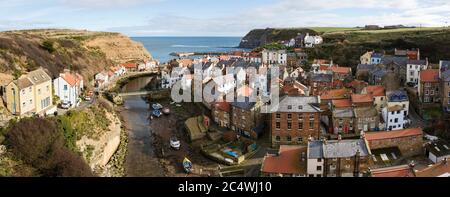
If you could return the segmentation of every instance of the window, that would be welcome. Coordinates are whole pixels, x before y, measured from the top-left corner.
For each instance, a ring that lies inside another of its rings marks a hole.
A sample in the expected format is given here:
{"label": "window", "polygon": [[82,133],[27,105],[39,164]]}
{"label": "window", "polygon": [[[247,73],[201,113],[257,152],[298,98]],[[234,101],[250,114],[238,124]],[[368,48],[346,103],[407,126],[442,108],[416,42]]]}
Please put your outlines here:
{"label": "window", "polygon": [[277,119],[280,119],[281,118],[281,114],[277,113],[276,116]]}
{"label": "window", "polygon": [[[302,110],[303,108],[302,104],[301,106],[300,104],[298,107],[299,110]],[[450,91],[449,94],[450,95]],[[449,97],[450,97],[450,96],[449,96]]]}
{"label": "window", "polygon": [[47,93],[50,89],[49,86],[46,86]]}
{"label": "window", "polygon": [[38,89],[38,95],[42,94],[41,93],[41,89]]}
{"label": "window", "polygon": [[316,170],[317,168],[317,171],[322,171],[322,166],[317,166]]}
{"label": "window", "polygon": [[314,128],[314,121],[310,121],[309,124],[310,131],[311,130],[315,129]]}
{"label": "window", "polygon": [[298,137],[297,140],[299,142],[303,142],[303,138],[302,137]]}
{"label": "window", "polygon": [[291,136],[287,136],[287,138],[286,138],[288,142],[291,142],[292,141],[292,137]]}
{"label": "window", "polygon": [[29,102],[29,104],[32,104],[32,99],[30,99]]}
{"label": "window", "polygon": [[23,107],[27,106],[26,105],[25,101],[24,103],[23,101]]}
{"label": "window", "polygon": [[281,137],[280,136],[276,136],[275,139],[278,143],[281,139]]}
{"label": "window", "polygon": [[288,130],[291,130],[292,128],[292,122],[288,122],[287,125]]}
{"label": "window", "polygon": [[299,130],[303,130],[303,120],[299,120],[298,127]]}
{"label": "window", "polygon": [[276,129],[280,129],[281,127],[281,123],[280,122],[276,122]]}
{"label": "window", "polygon": [[319,158],[318,157],[317,162],[321,163],[319,162],[322,162],[322,160],[323,159]]}
{"label": "window", "polygon": [[66,85],[64,85],[64,90],[67,91],[68,90],[68,86]]}
{"label": "window", "polygon": [[394,123],[398,123],[398,118],[395,118],[394,121]]}
{"label": "window", "polygon": [[292,105],[288,105],[288,110],[291,110],[292,109]]}
{"label": "window", "polygon": [[288,114],[287,117],[288,119],[292,119],[292,114]]}
{"label": "window", "polygon": [[25,90],[22,90],[22,94],[25,95]]}

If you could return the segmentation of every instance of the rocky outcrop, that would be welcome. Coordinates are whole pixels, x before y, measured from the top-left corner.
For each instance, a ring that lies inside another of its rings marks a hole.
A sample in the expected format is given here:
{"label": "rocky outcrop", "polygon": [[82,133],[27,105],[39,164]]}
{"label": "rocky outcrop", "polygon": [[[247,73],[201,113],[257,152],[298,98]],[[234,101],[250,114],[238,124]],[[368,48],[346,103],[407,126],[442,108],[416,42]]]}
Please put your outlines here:
{"label": "rocky outcrop", "polygon": [[240,44],[239,47],[242,48],[247,48],[251,49],[275,42],[287,40],[289,40],[296,37],[298,34],[303,33],[317,34],[318,33],[310,29],[298,29],[294,28],[290,29],[278,29],[268,28],[266,29],[256,29],[251,31],[242,39]]}
{"label": "rocky outcrop", "polygon": [[152,58],[150,54],[142,45],[119,33],[94,32],[74,30],[50,29],[46,30],[35,30],[0,32],[0,73],[4,73],[8,75],[17,77],[22,74],[40,67],[47,69],[49,73],[54,77],[58,76],[63,69],[69,69],[80,72],[85,78],[91,80],[95,74],[116,64],[127,62],[133,60],[148,60]]}

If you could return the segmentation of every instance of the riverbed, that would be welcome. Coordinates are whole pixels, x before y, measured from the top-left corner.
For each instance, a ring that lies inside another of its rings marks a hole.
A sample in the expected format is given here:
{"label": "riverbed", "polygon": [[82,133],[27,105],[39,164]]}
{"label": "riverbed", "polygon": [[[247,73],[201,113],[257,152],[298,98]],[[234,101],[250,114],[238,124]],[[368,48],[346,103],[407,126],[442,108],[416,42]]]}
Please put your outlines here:
{"label": "riverbed", "polygon": [[[125,127],[128,133],[129,142],[128,143],[128,148],[124,166],[125,170],[125,175],[129,177],[160,177],[164,176],[164,169],[161,165],[155,153],[155,149],[153,145],[154,141],[148,118],[150,114],[149,105],[142,97],[138,96],[124,98],[124,108],[121,113]],[[152,77],[140,77],[130,81],[123,87],[122,92],[132,92],[140,90],[152,81]]]}

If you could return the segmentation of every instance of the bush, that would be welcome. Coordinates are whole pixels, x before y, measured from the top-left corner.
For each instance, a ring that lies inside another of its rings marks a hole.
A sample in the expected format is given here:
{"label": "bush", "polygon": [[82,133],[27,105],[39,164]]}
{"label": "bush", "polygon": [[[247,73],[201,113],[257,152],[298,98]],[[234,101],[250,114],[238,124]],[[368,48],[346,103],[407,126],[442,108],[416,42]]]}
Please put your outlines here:
{"label": "bush", "polygon": [[23,119],[19,124],[15,124],[8,132],[7,137],[7,144],[14,155],[26,163],[31,165],[40,171],[43,176],[68,176],[72,177],[85,176],[94,176],[88,165],[84,162],[82,158],[69,150],[65,145],[65,141],[63,136],[56,121],[49,119],[35,118]]}
{"label": "bush", "polygon": [[50,53],[52,53],[56,51],[56,49],[54,47],[54,42],[49,40],[47,40],[42,43],[42,48],[46,50]]}

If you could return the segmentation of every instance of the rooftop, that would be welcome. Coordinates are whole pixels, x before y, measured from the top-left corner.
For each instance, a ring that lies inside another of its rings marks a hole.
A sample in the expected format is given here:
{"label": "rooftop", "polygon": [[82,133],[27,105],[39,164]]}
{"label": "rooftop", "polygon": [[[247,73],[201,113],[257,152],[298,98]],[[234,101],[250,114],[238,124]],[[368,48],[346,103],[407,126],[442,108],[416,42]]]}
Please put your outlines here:
{"label": "rooftop", "polygon": [[342,89],[337,89],[325,91],[321,93],[320,98],[323,100],[330,100],[343,99],[350,98],[350,96],[352,92],[350,89],[346,89],[344,88]]}
{"label": "rooftop", "polygon": [[350,97],[352,98],[352,102],[355,103],[368,103],[373,102],[373,96],[369,94],[354,94]]}
{"label": "rooftop", "polygon": [[396,138],[401,138],[413,136],[418,136],[423,135],[423,132],[421,128],[411,128],[407,129],[394,131],[372,132],[369,132],[365,133],[365,136],[366,140],[370,141],[377,140],[391,139]]}
{"label": "rooftop", "polygon": [[386,96],[385,90],[384,86],[380,85],[374,85],[372,86],[368,86],[367,89],[367,93],[372,95],[376,97],[382,96]]}
{"label": "rooftop", "polygon": [[350,108],[352,105],[352,103],[350,99],[340,99],[336,100],[332,100],[332,104],[334,108]]}
{"label": "rooftop", "polygon": [[340,140],[328,141],[327,143],[323,143],[323,146],[324,158],[346,158],[355,156],[359,151],[360,156],[368,156],[370,152],[367,145],[363,139],[358,139],[356,140]]}
{"label": "rooftop", "polygon": [[216,108],[222,111],[224,111],[230,113],[231,111],[231,107],[230,103],[226,102],[217,102],[215,105]]}
{"label": "rooftop", "polygon": [[310,112],[308,113],[320,112],[320,109],[318,105],[320,102],[318,97],[314,97],[294,96],[285,96],[280,99],[280,100],[279,104],[275,108],[277,112],[295,112],[299,113]]}
{"label": "rooftop", "polygon": [[439,157],[450,155],[450,143],[447,142],[442,140],[438,140],[440,141],[430,142],[432,143],[427,143],[425,147],[427,147],[425,148],[436,156]]}
{"label": "rooftop", "polygon": [[415,173],[417,177],[450,177],[450,166],[448,162],[449,161],[441,161],[440,163],[433,165],[425,169],[419,171]]}
{"label": "rooftop", "polygon": [[345,108],[343,109],[337,109],[333,110],[333,117],[338,118],[351,118],[355,117],[354,113],[352,108]]}
{"label": "rooftop", "polygon": [[332,74],[319,74],[311,73],[310,76],[311,81],[316,82],[332,82],[332,78],[333,78]]}
{"label": "rooftop", "polygon": [[278,155],[267,155],[264,159],[262,166],[262,172],[269,173],[285,174],[289,174],[306,175],[306,158],[302,163],[302,154],[306,154],[307,148],[303,146],[281,146]]}
{"label": "rooftop", "polygon": [[355,108],[354,111],[355,117],[358,118],[373,117],[378,116],[378,114],[377,110],[373,107],[367,107],[363,108]]}
{"label": "rooftop", "polygon": [[27,74],[26,76],[32,83],[36,85],[39,84],[52,80],[50,76],[41,68],[38,69],[33,71]]}
{"label": "rooftop", "polygon": [[371,173],[372,177],[415,177],[415,175],[413,171],[409,165],[401,165],[399,166],[395,166],[383,168],[375,169],[371,170]]}
{"label": "rooftop", "polygon": [[397,90],[395,91],[387,92],[388,100],[390,102],[400,102],[409,101],[409,100],[408,96],[406,92],[402,90]]}
{"label": "rooftop", "polygon": [[353,70],[349,67],[337,67],[333,66],[332,68],[331,66],[331,70],[333,73],[346,74],[350,74],[352,71]]}
{"label": "rooftop", "polygon": [[424,70],[420,72],[420,81],[423,82],[439,82],[439,70],[437,69],[427,69],[429,70]]}

